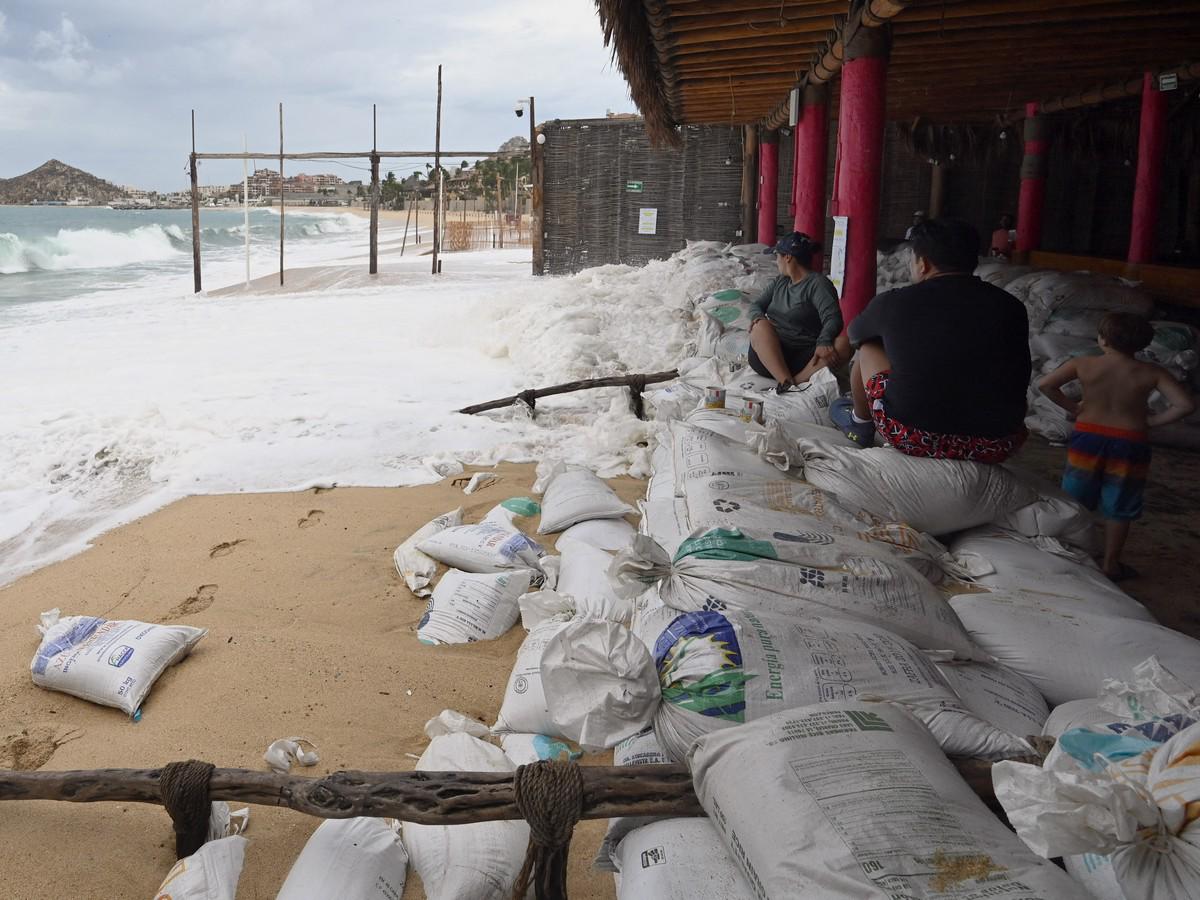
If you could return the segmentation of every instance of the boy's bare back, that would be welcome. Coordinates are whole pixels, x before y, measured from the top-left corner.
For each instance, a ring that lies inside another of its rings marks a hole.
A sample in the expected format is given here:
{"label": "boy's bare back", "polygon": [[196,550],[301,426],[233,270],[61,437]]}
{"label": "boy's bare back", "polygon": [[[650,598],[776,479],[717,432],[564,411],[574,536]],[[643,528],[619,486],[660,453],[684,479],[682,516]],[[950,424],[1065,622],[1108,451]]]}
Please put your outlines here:
{"label": "boy's bare back", "polygon": [[1082,389],[1082,398],[1077,415],[1078,420],[1104,426],[1135,431],[1146,431],[1149,412],[1148,401],[1163,376],[1170,378],[1169,374],[1159,366],[1117,353],[1106,353],[1095,357],[1081,357],[1076,360],[1076,373]]}

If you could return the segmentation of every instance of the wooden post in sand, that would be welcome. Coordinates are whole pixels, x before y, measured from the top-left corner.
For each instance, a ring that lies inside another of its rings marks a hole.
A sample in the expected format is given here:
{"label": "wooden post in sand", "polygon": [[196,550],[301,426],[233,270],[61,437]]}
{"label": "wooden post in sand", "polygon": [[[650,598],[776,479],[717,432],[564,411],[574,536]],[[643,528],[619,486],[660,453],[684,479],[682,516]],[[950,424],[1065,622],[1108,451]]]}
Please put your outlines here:
{"label": "wooden post in sand", "polygon": [[194,292],[198,293],[202,291],[199,210],[198,175],[198,168],[195,144],[195,113],[193,108],[191,115],[192,150],[190,158],[191,205],[192,213],[192,241],[194,276]]}
{"label": "wooden post in sand", "polygon": [[413,203],[412,198],[410,198],[406,218],[405,228],[402,241],[402,245],[400,254],[401,258],[404,254],[407,240],[408,231],[413,209]]}
{"label": "wooden post in sand", "polygon": [[496,208],[497,212],[496,217],[499,236],[499,247],[503,250],[504,242],[504,227],[502,205],[501,180],[499,172],[496,173]]}
{"label": "wooden post in sand", "polygon": [[281,287],[284,283],[284,228],[285,224],[284,177],[284,146],[282,101],[279,105],[279,120],[280,142],[279,157],[280,197],[280,261],[279,280]]}
{"label": "wooden post in sand", "polygon": [[371,160],[371,199],[370,222],[369,255],[369,274],[376,275],[378,271],[378,227],[380,192],[379,170],[380,160],[377,150],[377,130],[376,107],[373,103],[373,138]]}
{"label": "wooden post in sand", "polygon": [[439,231],[441,213],[442,191],[442,184],[440,158],[440,142],[442,99],[442,66],[439,64],[437,80],[437,103],[435,141],[435,172],[437,176],[437,193],[434,205],[432,262],[432,274],[439,275],[439,263],[438,258],[440,246]]}

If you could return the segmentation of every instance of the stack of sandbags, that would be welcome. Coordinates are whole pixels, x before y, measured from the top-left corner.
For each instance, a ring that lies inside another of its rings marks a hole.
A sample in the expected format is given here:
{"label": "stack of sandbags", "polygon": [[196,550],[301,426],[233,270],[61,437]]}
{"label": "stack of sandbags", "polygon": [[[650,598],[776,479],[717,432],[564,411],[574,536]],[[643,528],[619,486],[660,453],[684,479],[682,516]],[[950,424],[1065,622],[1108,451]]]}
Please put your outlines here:
{"label": "stack of sandbags", "polygon": [[890,253],[877,252],[876,291],[879,293],[911,284],[911,264],[912,256],[911,245],[906,242],[899,245]]}

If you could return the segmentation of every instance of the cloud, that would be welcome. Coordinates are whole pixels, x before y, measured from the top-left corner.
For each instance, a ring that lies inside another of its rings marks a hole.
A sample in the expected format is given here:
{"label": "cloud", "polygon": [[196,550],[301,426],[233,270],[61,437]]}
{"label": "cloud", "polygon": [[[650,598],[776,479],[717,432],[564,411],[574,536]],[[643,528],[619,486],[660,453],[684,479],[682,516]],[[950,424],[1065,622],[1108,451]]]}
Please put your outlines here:
{"label": "cloud", "polygon": [[0,13],[0,42],[3,42],[7,38],[6,29],[6,17],[2,10]]}
{"label": "cloud", "polygon": [[36,66],[65,82],[81,82],[85,80],[98,84],[109,84],[118,79],[125,65],[98,65],[91,58],[94,48],[87,38],[67,15],[62,13],[57,31],[42,30],[37,32],[32,45],[36,55]]}

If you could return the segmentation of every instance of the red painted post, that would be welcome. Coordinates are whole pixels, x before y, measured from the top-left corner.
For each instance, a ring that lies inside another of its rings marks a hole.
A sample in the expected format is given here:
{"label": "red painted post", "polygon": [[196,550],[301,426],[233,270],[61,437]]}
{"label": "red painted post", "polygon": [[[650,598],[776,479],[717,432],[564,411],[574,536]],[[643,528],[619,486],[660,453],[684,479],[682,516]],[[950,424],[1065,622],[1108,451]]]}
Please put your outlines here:
{"label": "red painted post", "polygon": [[777,131],[769,131],[764,134],[760,143],[760,176],[759,183],[757,241],[772,246],[776,243],[776,228],[778,205],[778,188],[779,136]]}
{"label": "red painted post", "polygon": [[859,28],[846,47],[846,61],[842,69],[838,140],[837,215],[848,216],[845,274],[841,297],[843,317],[847,325],[863,310],[876,293],[876,252],[885,120],[885,94],[888,41],[886,28]]}
{"label": "red painted post", "polygon": [[1167,107],[1165,94],[1158,90],[1152,73],[1145,72],[1143,79],[1135,189],[1133,199],[1130,245],[1127,260],[1131,263],[1150,263],[1154,259],[1155,227],[1158,216],[1166,135]]}
{"label": "red painted post", "polygon": [[795,167],[797,172],[794,229],[808,235],[818,241],[823,241],[825,232],[827,150],[828,146],[828,85],[813,85],[806,87],[803,97],[802,116],[795,131],[797,153]]}
{"label": "red painted post", "polygon": [[1029,252],[1040,248],[1046,184],[1047,144],[1045,133],[1045,120],[1039,113],[1039,103],[1031,102],[1026,104],[1026,116],[1024,122],[1024,154],[1020,170],[1020,189],[1018,203],[1016,253],[1024,258]]}

